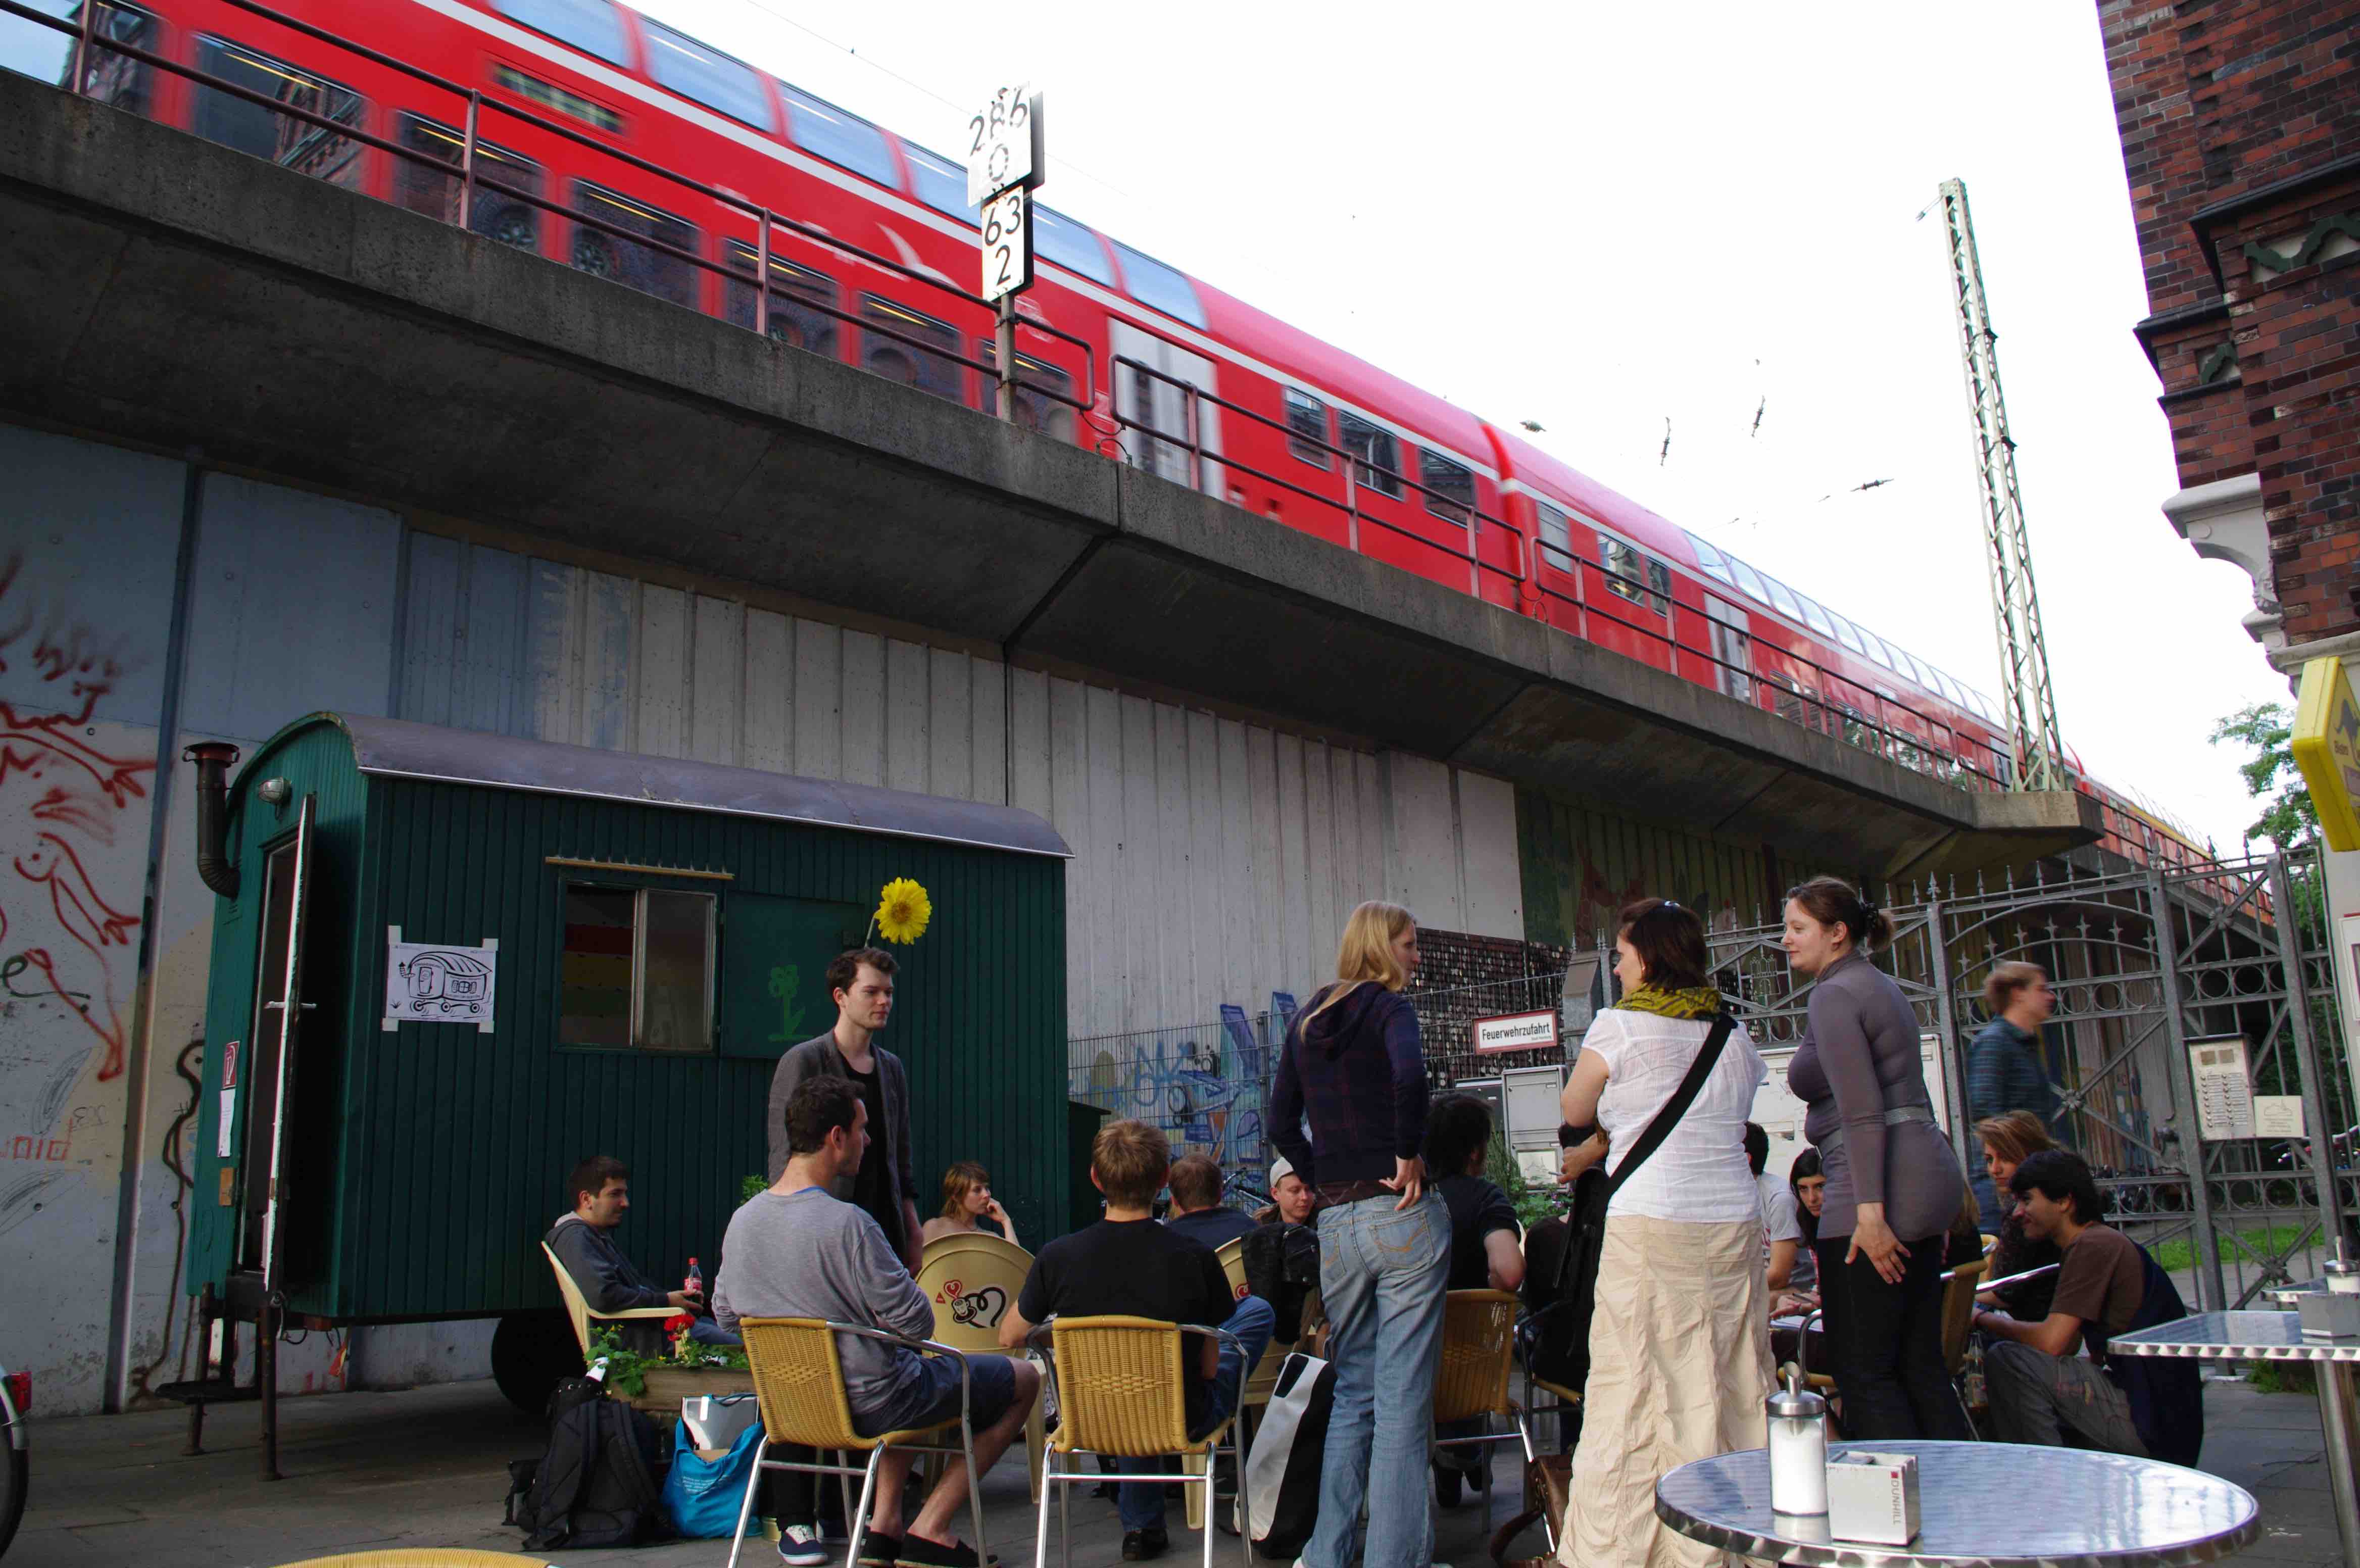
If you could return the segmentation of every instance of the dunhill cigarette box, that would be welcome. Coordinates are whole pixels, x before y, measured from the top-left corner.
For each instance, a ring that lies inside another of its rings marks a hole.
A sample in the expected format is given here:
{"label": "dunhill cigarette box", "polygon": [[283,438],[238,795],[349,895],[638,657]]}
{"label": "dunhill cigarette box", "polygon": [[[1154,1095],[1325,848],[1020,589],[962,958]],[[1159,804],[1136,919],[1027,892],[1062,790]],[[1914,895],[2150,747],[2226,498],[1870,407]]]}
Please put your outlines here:
{"label": "dunhill cigarette box", "polygon": [[1836,1539],[1906,1547],[1917,1535],[1921,1522],[1917,1456],[1910,1454],[1885,1453],[1855,1449],[1839,1453],[1830,1459],[1827,1472],[1830,1533]]}

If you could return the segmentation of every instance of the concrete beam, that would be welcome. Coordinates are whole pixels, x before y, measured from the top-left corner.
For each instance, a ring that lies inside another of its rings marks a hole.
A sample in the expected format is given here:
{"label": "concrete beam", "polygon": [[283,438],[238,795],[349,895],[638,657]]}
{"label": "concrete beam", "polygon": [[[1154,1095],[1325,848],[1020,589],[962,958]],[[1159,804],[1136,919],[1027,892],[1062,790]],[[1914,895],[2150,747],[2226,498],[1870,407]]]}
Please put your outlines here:
{"label": "concrete beam", "polygon": [[1963,792],[1506,610],[1098,456],[609,282],[28,81],[0,73],[0,410],[38,422],[247,466],[314,485],[780,588],[808,598],[1000,644],[1014,658],[1060,662],[1263,711],[1697,829],[1772,841],[1797,862],[1883,871],[2009,861],[2096,835],[2077,808]]}

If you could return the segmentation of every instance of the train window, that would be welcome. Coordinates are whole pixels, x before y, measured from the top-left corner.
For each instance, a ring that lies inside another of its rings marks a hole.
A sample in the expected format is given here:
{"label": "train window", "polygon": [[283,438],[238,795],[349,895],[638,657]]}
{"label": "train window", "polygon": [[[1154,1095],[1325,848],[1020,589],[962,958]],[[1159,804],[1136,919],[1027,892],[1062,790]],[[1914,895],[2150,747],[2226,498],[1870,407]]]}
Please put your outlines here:
{"label": "train window", "polygon": [[1762,579],[1767,590],[1770,603],[1791,620],[1801,622],[1804,619],[1799,606],[1791,591],[1777,580],[1765,576]]}
{"label": "train window", "polygon": [[1475,501],[1474,475],[1466,466],[1428,450],[1420,451],[1420,480],[1425,491],[1426,510],[1462,526],[1469,522]]}
{"label": "train window", "polygon": [[1095,233],[1049,208],[1035,204],[1032,210],[1034,248],[1037,256],[1110,287],[1114,282],[1114,272]]}
{"label": "train window", "polygon": [[1330,441],[1327,405],[1310,394],[1290,387],[1284,392],[1286,421],[1290,432],[1289,449],[1294,456],[1327,470],[1330,464],[1328,444]]}
{"label": "train window", "polygon": [[1398,443],[1391,433],[1353,414],[1338,411],[1339,446],[1359,460],[1353,467],[1357,485],[1393,498],[1401,496]]}
{"label": "train window", "polygon": [[568,1045],[689,1053],[710,1050],[713,1045],[712,1007],[716,901],[712,894],[654,887],[617,887],[569,882],[562,889],[563,934],[560,970],[560,1042]]}
{"label": "train window", "polygon": [[874,295],[865,296],[860,313],[864,321],[881,330],[864,334],[863,367],[887,378],[955,401],[962,401],[963,367],[955,357],[927,351],[921,344],[934,345],[956,356],[961,343],[957,332],[946,323]]}
{"label": "train window", "polygon": [[1728,560],[1736,586],[1759,603],[1770,603],[1768,592],[1762,579],[1749,565],[1734,556],[1729,556]]}
{"label": "train window", "polygon": [[[195,132],[203,137],[335,183],[356,187],[363,173],[362,143],[200,82],[196,87]],[[344,126],[361,126],[363,101],[354,91],[295,66],[226,39],[204,36],[198,40],[198,68],[206,73]]]}
{"label": "train window", "polygon": [[900,187],[891,153],[883,135],[875,126],[781,82],[778,85],[789,106],[789,133],[795,145],[818,157],[889,187]]}
{"label": "train window", "polygon": [[1860,628],[1866,652],[1873,658],[1887,668],[1898,673],[1901,667],[1896,659],[1890,647],[1878,637],[1864,628]]}
{"label": "train window", "polygon": [[1859,632],[1846,619],[1830,610],[1827,614],[1834,626],[1839,640],[1848,648],[1856,652],[1866,652]]}
{"label": "train window", "polygon": [[[1070,404],[1042,395],[1043,390],[1071,398],[1071,378],[1064,371],[1019,351],[1017,355],[1017,384],[1014,400],[1016,422],[1026,429],[1065,442],[1073,442],[1076,426],[1076,411]],[[979,358],[997,368],[997,344],[987,341],[979,345]],[[995,406],[997,378],[986,378],[985,394],[989,405]]]}
{"label": "train window", "polygon": [[1600,562],[1606,571],[1606,587],[1613,595],[1652,609],[1658,616],[1669,615],[1669,574],[1666,565],[1618,538],[1600,532]]}
{"label": "train window", "polygon": [[1138,302],[1199,328],[1207,324],[1202,307],[1189,281],[1178,271],[1117,242],[1114,247],[1120,258],[1129,291]]}
{"label": "train window", "polygon": [[[837,355],[838,319],[813,305],[836,306],[837,285],[827,275],[774,256],[770,258],[770,277],[767,330],[771,338],[831,358]],[[759,258],[756,247],[733,238],[727,242],[725,262],[737,276],[727,284],[727,316],[733,323],[750,330],[755,324],[756,292],[752,281]]]}
{"label": "train window", "polygon": [[[574,225],[571,255],[572,266],[594,275],[609,278],[684,306],[694,307],[698,269],[685,258],[672,251],[695,252],[698,231],[683,220],[615,192],[583,181],[574,182],[574,210],[624,233],[617,236],[582,223]],[[627,236],[637,236],[672,248],[666,251]]]}
{"label": "train window", "polygon": [[1904,673],[1909,674],[1927,693],[1938,692],[1939,688],[1931,670],[1914,655],[1896,649],[1904,662]]}
{"label": "train window", "polygon": [[927,206],[974,226],[980,226],[979,210],[966,201],[966,175],[963,169],[948,159],[905,141],[902,149],[910,169],[913,193]]}
{"label": "train window", "polygon": [[1560,570],[1571,572],[1575,569],[1574,549],[1567,513],[1554,505],[1535,499],[1540,541],[1546,559]]}
{"label": "train window", "polygon": [[1722,582],[1734,585],[1735,580],[1731,571],[1729,563],[1718,549],[1692,533],[1687,533],[1687,537],[1696,555],[1700,569]]}
{"label": "train window", "polygon": [[1798,595],[1797,597],[1808,623],[1824,637],[1835,637],[1835,631],[1824,610],[1813,601],[1806,597]]}
{"label": "train window", "polygon": [[1962,691],[1952,678],[1938,669],[1933,671],[1939,682],[1943,695],[1955,706],[1964,708],[1967,705]]}
{"label": "train window", "polygon": [[[490,181],[538,198],[542,192],[542,171],[538,164],[479,137],[475,148],[476,184],[469,207],[468,226],[474,231],[527,251],[538,249],[540,210],[486,184]],[[462,182],[459,176],[425,163],[402,159],[395,160],[394,198],[398,204],[450,224],[458,224]],[[404,146],[451,165],[460,164],[464,148],[462,131],[406,112],[399,116],[399,137]]]}
{"label": "train window", "polygon": [[759,129],[774,134],[777,128],[770,101],[758,73],[746,64],[651,20],[641,17],[649,46],[649,73],[659,84]]}
{"label": "train window", "polygon": [[615,7],[606,0],[492,0],[496,10],[508,18],[609,62],[628,67],[630,63],[623,26]]}
{"label": "train window", "polygon": [[520,71],[504,62],[494,61],[488,71],[489,79],[496,86],[529,102],[577,120],[609,134],[621,134],[626,124],[623,115],[605,104]]}

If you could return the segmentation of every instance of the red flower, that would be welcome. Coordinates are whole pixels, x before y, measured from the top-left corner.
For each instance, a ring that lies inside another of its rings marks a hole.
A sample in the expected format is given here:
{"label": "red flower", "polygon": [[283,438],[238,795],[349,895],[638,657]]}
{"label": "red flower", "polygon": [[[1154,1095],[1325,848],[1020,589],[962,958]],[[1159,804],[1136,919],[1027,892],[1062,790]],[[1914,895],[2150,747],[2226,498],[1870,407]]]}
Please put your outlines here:
{"label": "red flower", "polygon": [[691,1327],[694,1321],[692,1314],[681,1313],[665,1320],[663,1325],[664,1332],[669,1335],[678,1333]]}

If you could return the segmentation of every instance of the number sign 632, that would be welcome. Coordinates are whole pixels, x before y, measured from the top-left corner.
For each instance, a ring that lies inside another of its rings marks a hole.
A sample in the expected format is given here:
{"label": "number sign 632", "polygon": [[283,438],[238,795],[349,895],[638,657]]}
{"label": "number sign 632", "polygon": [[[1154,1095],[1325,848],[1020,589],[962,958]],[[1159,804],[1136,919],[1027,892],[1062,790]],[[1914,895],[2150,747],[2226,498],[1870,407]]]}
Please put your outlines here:
{"label": "number sign 632", "polygon": [[1009,189],[985,205],[981,211],[982,297],[990,303],[1032,287],[1034,273],[1029,195],[1022,187]]}

